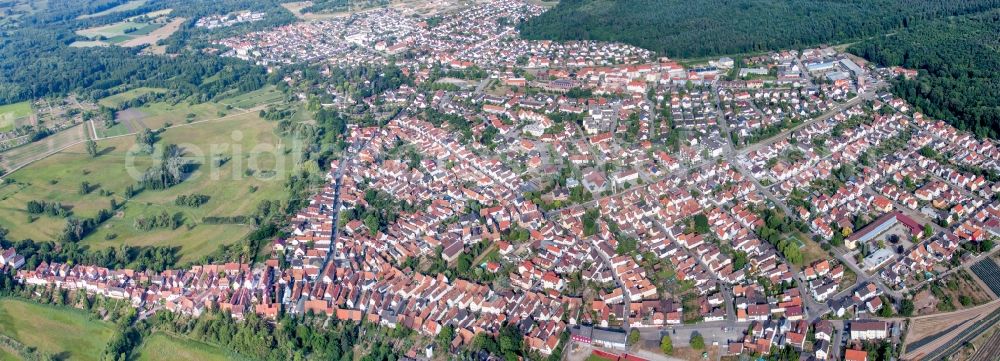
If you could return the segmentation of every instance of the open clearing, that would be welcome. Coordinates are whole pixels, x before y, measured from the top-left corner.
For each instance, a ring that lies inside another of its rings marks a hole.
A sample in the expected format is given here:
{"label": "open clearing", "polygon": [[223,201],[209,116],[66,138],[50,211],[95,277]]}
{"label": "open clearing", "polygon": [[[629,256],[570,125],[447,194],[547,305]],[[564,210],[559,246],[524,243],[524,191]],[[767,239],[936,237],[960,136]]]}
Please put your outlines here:
{"label": "open clearing", "polygon": [[91,14],[87,14],[79,16],[78,19],[84,19],[98,17],[106,15],[113,13],[126,11],[135,9],[141,6],[146,3],[146,0],[133,0],[106,10]]}
{"label": "open clearing", "polygon": [[84,29],[76,31],[77,34],[83,36],[93,39],[101,37],[109,39],[118,36],[126,36],[126,30],[131,29],[143,29],[150,24],[139,22],[123,21],[121,22]]}
{"label": "open clearing", "polygon": [[[122,46],[131,47],[157,43],[159,40],[166,39],[179,29],[185,20],[184,18],[175,18],[168,23],[149,32],[144,34],[137,33],[135,34],[140,35],[122,43],[121,44]],[[161,49],[165,52],[165,47]]]}
{"label": "open clearing", "polygon": [[980,286],[969,272],[961,270],[929,284],[914,297],[914,305],[918,315],[924,315],[939,312],[946,312],[983,304],[991,300],[991,295]]}
{"label": "open clearing", "polygon": [[142,95],[153,93],[162,93],[168,90],[163,88],[139,87],[128,91],[103,98],[98,101],[99,104],[107,107],[118,108],[123,102],[130,101]]}
{"label": "open clearing", "polygon": [[212,361],[218,360],[222,361],[231,359],[226,354],[226,352],[214,346],[199,342],[176,337],[161,333],[154,333],[144,339],[142,346],[138,350],[138,355],[135,359],[139,361]]}
{"label": "open clearing", "polygon": [[30,116],[32,112],[30,101],[24,101],[22,102],[9,104],[0,106],[0,132],[3,132],[12,130],[22,121]]}
{"label": "open clearing", "polygon": [[264,105],[274,103],[280,101],[283,96],[282,92],[278,91],[274,86],[268,86],[261,89],[220,101],[221,104],[240,109],[245,109],[252,108],[259,105]]}
{"label": "open clearing", "polygon": [[[178,30],[185,19],[181,18],[169,19],[170,8],[137,16],[132,17],[116,23],[77,30],[76,34],[89,38],[89,41],[78,41],[69,45],[79,47],[114,45],[130,47],[145,45],[152,45],[160,40],[168,37]],[[150,52],[158,52],[166,49],[161,47],[157,47]]]}
{"label": "open clearing", "polygon": [[43,158],[72,144],[84,141],[87,137],[86,133],[87,128],[78,124],[35,142],[14,148],[3,152],[0,156],[0,168],[9,172],[12,170]]}
{"label": "open clearing", "polygon": [[[182,260],[192,260],[216,250],[219,244],[235,242],[251,230],[250,226],[233,224],[215,225],[201,223],[204,216],[231,216],[251,214],[261,200],[285,200],[284,180],[294,165],[292,157],[281,152],[287,142],[273,132],[274,124],[260,119],[254,111],[215,120],[171,128],[160,134],[158,145],[177,144],[199,165],[186,181],[169,189],[144,191],[129,200],[118,215],[109,220],[82,242],[100,248],[124,244],[154,246],[181,246]],[[124,136],[98,141],[100,156],[91,159],[81,143],[28,166],[9,176],[16,182],[0,186],[0,226],[10,229],[10,239],[54,240],[65,224],[64,219],[42,215],[29,222],[25,204],[31,200],[44,200],[60,202],[80,218],[95,216],[100,209],[107,208],[111,199],[122,202],[125,187],[136,184],[141,173],[153,164],[150,155],[135,155],[131,151],[135,143],[135,136]],[[140,216],[155,216],[162,212],[181,213],[185,224],[176,229],[160,228],[145,232],[134,229],[134,220]],[[174,201],[179,194],[204,193],[212,198],[199,208],[175,206]],[[103,197],[98,190],[82,195],[79,190],[83,180],[112,193]],[[233,158],[218,168],[208,158],[217,154]],[[276,169],[281,171],[274,177],[262,172]],[[266,152],[267,148],[276,148],[280,157]],[[164,104],[151,104],[150,108],[169,107]],[[126,164],[133,161],[131,175]],[[247,169],[253,169],[254,176],[247,176]],[[182,118],[186,110],[176,110]],[[239,154],[234,154],[235,147],[240,149]]]}
{"label": "open clearing", "polygon": [[61,356],[57,359],[78,360],[99,360],[101,353],[113,332],[109,324],[92,318],[81,310],[36,304],[14,299],[0,299],[0,333],[13,338],[24,344],[49,354]]}

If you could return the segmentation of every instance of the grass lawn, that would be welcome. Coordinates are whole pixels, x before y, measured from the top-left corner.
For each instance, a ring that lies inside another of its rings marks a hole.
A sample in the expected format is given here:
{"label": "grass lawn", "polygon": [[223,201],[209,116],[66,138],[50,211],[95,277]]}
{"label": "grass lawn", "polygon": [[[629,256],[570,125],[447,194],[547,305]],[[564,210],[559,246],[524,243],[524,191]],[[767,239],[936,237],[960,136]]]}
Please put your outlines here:
{"label": "grass lawn", "polygon": [[161,333],[154,333],[146,338],[138,350],[138,355],[135,360],[142,361],[213,361],[217,360],[222,361],[230,359],[227,352],[215,346],[191,340],[176,337]]}
{"label": "grass lawn", "polygon": [[[181,124],[186,122],[188,114],[194,114],[193,121],[218,118],[224,114],[229,114],[236,113],[236,111],[226,111],[224,107],[216,103],[205,103],[190,105],[186,103],[180,103],[176,105],[172,105],[167,103],[158,102],[156,103],[151,103],[135,109],[143,113],[145,115],[140,119],[143,126],[152,129],[156,129],[162,127],[168,123],[175,125]],[[136,127],[136,131],[143,127]]]}
{"label": "grass lawn", "polygon": [[0,105],[0,132],[12,131],[17,124],[16,121],[30,116],[32,112],[30,101],[24,101],[22,102],[4,105]]}
{"label": "grass lawn", "polygon": [[107,43],[108,42],[112,44],[118,44],[123,43],[132,39],[132,37],[127,35],[117,35],[107,39]]}
{"label": "grass lawn", "polygon": [[828,252],[823,250],[819,244],[811,239],[805,234],[800,233],[794,238],[800,245],[800,250],[802,257],[802,263],[798,266],[804,266],[823,259],[827,259],[830,257]]}
{"label": "grass lawn", "polygon": [[18,361],[22,359],[17,355],[17,354],[7,350],[8,349],[0,348],[0,361]]}
{"label": "grass lawn", "polygon": [[102,352],[113,333],[111,325],[105,322],[93,319],[88,314],[78,310],[38,304],[8,298],[0,300],[0,333],[13,338],[26,345],[46,353],[61,356],[59,359],[84,360],[99,360]]}
{"label": "grass lawn", "polygon": [[139,36],[147,35],[163,26],[163,24],[155,23],[149,23],[128,35]]}
{"label": "grass lawn", "polygon": [[103,125],[97,125],[97,133],[100,138],[118,136],[131,133],[130,132],[127,126],[121,123],[118,123],[110,128],[104,128]]}
{"label": "grass lawn", "polygon": [[[261,200],[285,200],[284,180],[294,165],[291,155],[283,156],[280,168],[275,155],[255,151],[255,147],[274,147],[282,150],[290,143],[273,133],[273,123],[262,120],[254,112],[226,118],[172,128],[161,134],[157,145],[177,144],[200,166],[184,182],[169,189],[144,191],[128,201],[119,213],[82,241],[98,248],[123,244],[139,245],[182,246],[183,260],[193,260],[215,250],[219,244],[235,242],[247,234],[252,228],[242,225],[210,225],[201,223],[204,216],[230,216],[251,214]],[[107,208],[112,197],[121,203],[126,186],[136,184],[143,171],[153,164],[150,155],[135,155],[129,150],[134,146],[135,136],[125,136],[97,142],[102,155],[92,159],[80,144],[31,165],[11,175],[16,182],[0,186],[0,226],[10,229],[9,239],[51,240],[56,237],[65,224],[65,220],[42,215],[29,224],[25,210],[28,200],[57,201],[70,208],[77,217],[93,217],[100,209]],[[185,224],[177,229],[160,228],[144,233],[134,228],[134,220],[140,216],[155,216],[165,211],[169,214],[181,213]],[[199,208],[174,206],[175,197],[194,193],[205,194],[212,198]],[[284,173],[269,179],[245,175],[249,167],[257,171],[279,169]],[[113,193],[109,196],[101,196],[97,190],[83,196],[79,191],[82,180]],[[231,157],[230,161],[217,168],[208,158],[216,154]],[[131,159],[134,165],[131,175],[126,165]],[[235,148],[241,149],[239,155],[233,153]]]}

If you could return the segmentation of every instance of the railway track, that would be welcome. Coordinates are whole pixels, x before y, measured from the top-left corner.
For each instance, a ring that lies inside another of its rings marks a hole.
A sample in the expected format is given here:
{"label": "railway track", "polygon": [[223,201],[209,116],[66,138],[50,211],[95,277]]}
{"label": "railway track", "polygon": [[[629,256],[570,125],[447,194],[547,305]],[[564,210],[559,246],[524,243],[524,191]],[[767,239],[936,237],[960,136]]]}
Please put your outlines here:
{"label": "railway track", "polygon": [[969,361],[993,361],[1000,357],[1000,329],[998,329],[985,343],[984,341],[982,348],[977,351],[970,359]]}
{"label": "railway track", "polygon": [[[987,316],[977,321],[968,328],[960,332],[957,336],[953,338],[946,344],[932,351],[925,356],[917,355],[921,360],[939,360],[947,358],[956,352],[968,342],[977,337],[990,328],[995,326],[1000,320],[1000,308],[994,310]],[[995,359],[996,354],[990,356]]]}

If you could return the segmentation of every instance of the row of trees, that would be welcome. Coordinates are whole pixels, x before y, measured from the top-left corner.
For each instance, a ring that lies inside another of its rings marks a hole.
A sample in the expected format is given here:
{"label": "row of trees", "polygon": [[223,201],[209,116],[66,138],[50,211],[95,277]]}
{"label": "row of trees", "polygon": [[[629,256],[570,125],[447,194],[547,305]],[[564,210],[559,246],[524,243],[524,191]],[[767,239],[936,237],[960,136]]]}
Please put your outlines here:
{"label": "row of trees", "polygon": [[170,215],[164,209],[159,215],[147,217],[142,215],[138,216],[134,219],[133,226],[136,230],[147,232],[157,228],[175,229],[181,226],[184,220],[183,215],[179,212]]}
{"label": "row of trees", "polygon": [[67,217],[72,213],[59,202],[42,200],[29,200],[26,205],[26,211],[30,214],[44,214],[53,217]]}
{"label": "row of trees", "polygon": [[179,195],[175,200],[175,205],[195,208],[199,207],[203,205],[209,201],[211,197],[207,195],[203,194],[196,194],[184,195]]}

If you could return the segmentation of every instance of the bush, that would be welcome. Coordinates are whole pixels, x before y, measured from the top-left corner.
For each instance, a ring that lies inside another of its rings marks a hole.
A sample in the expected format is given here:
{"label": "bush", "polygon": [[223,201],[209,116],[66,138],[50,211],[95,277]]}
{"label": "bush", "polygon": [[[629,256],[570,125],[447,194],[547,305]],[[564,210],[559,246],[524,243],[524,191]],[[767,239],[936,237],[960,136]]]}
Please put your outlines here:
{"label": "bush", "polygon": [[703,337],[700,333],[696,332],[693,332],[691,337],[690,344],[693,349],[697,350],[701,350],[705,348],[705,342]]}
{"label": "bush", "polygon": [[661,339],[660,348],[663,353],[668,355],[672,354],[673,349],[672,342],[672,341],[669,335],[664,335]]}

